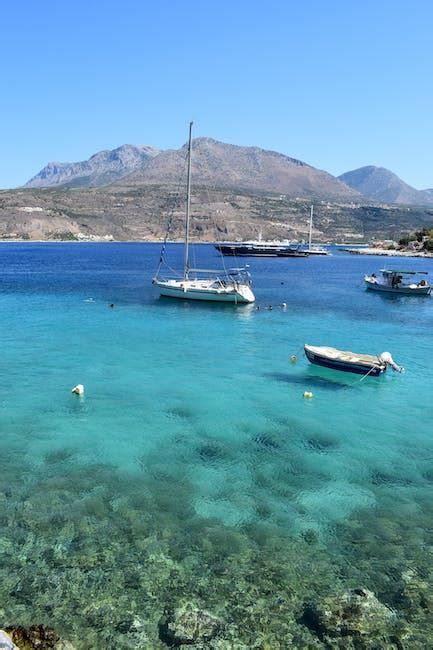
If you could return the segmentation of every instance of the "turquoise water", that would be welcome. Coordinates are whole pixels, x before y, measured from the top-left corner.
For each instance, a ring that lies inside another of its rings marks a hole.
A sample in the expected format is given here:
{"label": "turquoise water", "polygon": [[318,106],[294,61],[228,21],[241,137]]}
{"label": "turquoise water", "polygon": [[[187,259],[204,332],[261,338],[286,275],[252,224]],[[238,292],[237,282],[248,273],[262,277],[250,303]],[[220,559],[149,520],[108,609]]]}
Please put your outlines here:
{"label": "turquoise water", "polygon": [[[164,610],[189,602],[220,615],[232,626],[231,647],[298,647],[326,647],[300,620],[303,603],[334,590],[365,585],[398,613],[411,647],[428,647],[433,638],[428,608],[421,603],[431,589],[433,452],[432,417],[432,370],[433,305],[430,298],[386,297],[363,290],[362,274],[383,268],[384,259],[336,254],[330,258],[250,260],[258,306],[203,305],[158,298],[150,284],[160,247],[143,244],[2,244],[0,250],[2,369],[0,376],[1,605],[6,623],[50,623],[81,648],[165,648],[158,636],[158,621]],[[304,342],[370,353],[389,351],[406,372],[373,379],[310,366],[300,351]],[[212,246],[196,246],[197,259],[207,265],[219,261]],[[432,260],[392,260],[392,265],[433,270]],[[73,396],[69,390],[77,383],[85,384],[85,397]],[[412,576],[411,598],[407,595],[406,575]],[[180,260],[181,248],[173,246],[173,255]],[[302,396],[306,389],[315,395],[310,401]],[[298,354],[297,364],[290,364],[290,355]]]}

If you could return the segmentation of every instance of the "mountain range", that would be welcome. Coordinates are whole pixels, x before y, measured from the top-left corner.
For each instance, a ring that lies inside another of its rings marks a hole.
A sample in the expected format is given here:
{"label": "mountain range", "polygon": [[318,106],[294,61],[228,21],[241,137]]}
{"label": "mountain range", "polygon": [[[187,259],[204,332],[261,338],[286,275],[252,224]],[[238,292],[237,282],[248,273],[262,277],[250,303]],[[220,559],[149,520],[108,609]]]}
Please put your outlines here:
{"label": "mountain range", "polygon": [[[261,231],[265,238],[304,240],[308,237],[310,203],[315,205],[313,240],[318,241],[359,241],[374,238],[395,238],[433,224],[433,189],[419,191],[409,186],[387,169],[370,166],[348,172],[337,178],[298,159],[256,147],[244,147],[223,143],[210,138],[198,138],[193,141],[193,176],[190,232],[192,239],[203,241],[252,239]],[[155,241],[164,237],[167,219],[171,222],[170,238],[181,239],[184,231],[187,145],[177,149],[161,150],[145,145],[124,145],[115,149],[98,152],[85,161],[72,163],[49,163],[22,188],[0,191],[0,240],[24,239],[37,240],[114,240]]]}
{"label": "mountain range", "polygon": [[[245,147],[222,143],[210,138],[198,138],[193,141],[193,172],[194,184],[214,188],[279,193],[293,197],[318,197],[334,199],[356,200],[358,193],[342,183],[329,173],[315,168],[301,161],[273,151],[264,150],[257,147]],[[148,161],[142,168],[121,179],[122,184],[144,185],[151,184],[174,184],[179,182],[186,161],[187,147],[185,144],[180,150],[166,150]]]}
{"label": "mountain range", "polygon": [[[378,203],[402,204],[424,206],[433,205],[433,189],[417,190],[406,183],[391,171],[381,167],[367,166],[344,173],[337,178],[302,161],[277,152],[265,150],[258,147],[246,147],[223,143],[213,139],[204,137],[193,140],[194,172],[194,184],[208,187],[247,191],[280,193],[289,197],[365,202],[367,198]],[[98,152],[85,161],[72,163],[51,162],[25,184],[25,188],[71,187],[101,187],[113,184],[122,186],[171,185],[178,184],[184,171],[187,152],[187,145],[177,149],[163,151],[147,145],[131,145],[125,144],[115,149]]]}
{"label": "mountain range", "polygon": [[[357,200],[358,192],[344,184],[327,172],[319,170],[301,161],[276,152],[264,150],[257,147],[245,147],[222,143],[210,138],[198,138],[193,141],[194,185],[286,194],[292,197],[318,197],[332,199]],[[132,185],[177,185],[184,176],[187,154],[187,144],[177,150],[160,150],[147,146],[124,145],[116,149],[97,153],[87,161],[72,163],[50,163],[26,183],[25,188],[60,187],[99,187],[111,184]]]}

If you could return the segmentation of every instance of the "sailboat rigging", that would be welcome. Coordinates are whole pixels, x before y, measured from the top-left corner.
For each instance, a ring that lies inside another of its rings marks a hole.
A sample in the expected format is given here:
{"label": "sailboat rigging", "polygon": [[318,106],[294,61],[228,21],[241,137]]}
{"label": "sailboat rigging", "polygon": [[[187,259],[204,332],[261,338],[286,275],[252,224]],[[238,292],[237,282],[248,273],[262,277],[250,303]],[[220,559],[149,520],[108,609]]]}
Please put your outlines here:
{"label": "sailboat rigging", "polygon": [[189,126],[187,182],[183,267],[182,277],[160,277],[161,266],[166,262],[164,258],[167,235],[164,242],[157,271],[152,283],[159,288],[160,295],[175,298],[236,303],[252,303],[255,299],[251,286],[251,280],[248,271],[242,268],[224,270],[220,272],[212,270],[191,268],[189,255],[190,235],[189,230],[190,220],[192,138],[192,130],[193,122]]}
{"label": "sailboat rigging", "polygon": [[312,245],[312,240],[313,218],[314,207],[315,206],[311,205],[310,213],[309,232],[309,241],[307,250],[309,255],[330,255],[330,252],[325,248],[316,244]]}

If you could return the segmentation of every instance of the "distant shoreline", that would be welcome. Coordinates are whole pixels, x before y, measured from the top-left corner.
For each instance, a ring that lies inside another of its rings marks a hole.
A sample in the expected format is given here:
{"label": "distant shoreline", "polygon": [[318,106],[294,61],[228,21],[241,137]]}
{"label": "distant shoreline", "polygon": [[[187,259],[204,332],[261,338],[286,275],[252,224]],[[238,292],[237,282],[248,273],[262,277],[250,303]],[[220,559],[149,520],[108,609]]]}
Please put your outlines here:
{"label": "distant shoreline", "polygon": [[425,252],[408,251],[398,250],[393,250],[377,248],[352,248],[348,247],[343,249],[344,251],[354,255],[372,255],[377,256],[400,257],[433,258],[433,253]]}
{"label": "distant shoreline", "polygon": [[[412,251],[394,250],[354,245],[354,247],[349,246],[345,247],[341,244],[326,244],[326,246],[337,246],[340,252],[345,252],[354,255],[381,256],[392,257],[401,257],[424,258],[429,259],[433,258],[433,253]],[[0,239],[0,244],[14,244],[18,243],[31,244],[129,244],[162,244],[164,240],[109,240],[101,238],[100,240],[75,240],[71,239],[61,240],[54,239],[42,240],[18,239]],[[212,245],[218,242],[200,241],[192,241],[191,244]],[[172,244],[183,244],[183,240],[171,240],[165,243]]]}
{"label": "distant shoreline", "polygon": [[[87,240],[65,239],[66,240],[56,239],[39,240],[33,239],[0,239],[0,244],[18,243],[37,244],[35,243],[62,244],[107,244],[130,243],[139,244],[137,243],[148,244],[162,244],[164,240],[117,240],[97,239]],[[182,241],[171,240],[166,243],[182,243]],[[213,243],[211,242],[190,242],[193,243]]]}

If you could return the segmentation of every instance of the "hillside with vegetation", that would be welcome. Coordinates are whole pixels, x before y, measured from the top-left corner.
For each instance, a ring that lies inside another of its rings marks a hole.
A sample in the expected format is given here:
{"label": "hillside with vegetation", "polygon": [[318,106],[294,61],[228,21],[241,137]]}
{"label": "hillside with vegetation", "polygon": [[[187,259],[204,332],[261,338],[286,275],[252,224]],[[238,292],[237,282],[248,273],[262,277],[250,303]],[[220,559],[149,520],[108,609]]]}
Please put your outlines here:
{"label": "hillside with vegetation", "polygon": [[[160,240],[164,237],[167,221],[171,217],[172,225],[170,236],[173,240],[182,238],[184,229],[185,197],[184,190],[179,192],[174,185],[121,186],[112,185],[102,188],[62,188],[5,190],[0,192],[0,239],[57,240],[90,240],[94,239],[146,241]],[[289,197],[278,193],[237,191],[221,188],[195,187],[192,194],[191,211],[191,234],[193,239],[202,241],[255,239],[261,231],[264,238],[287,238],[293,240],[307,240],[311,199]],[[379,206],[343,201],[315,200],[314,205],[315,212],[313,238],[317,242],[329,241],[346,242],[367,241],[373,237],[397,239],[406,233],[410,234],[418,227],[430,227],[433,222],[433,209],[396,206]]]}

